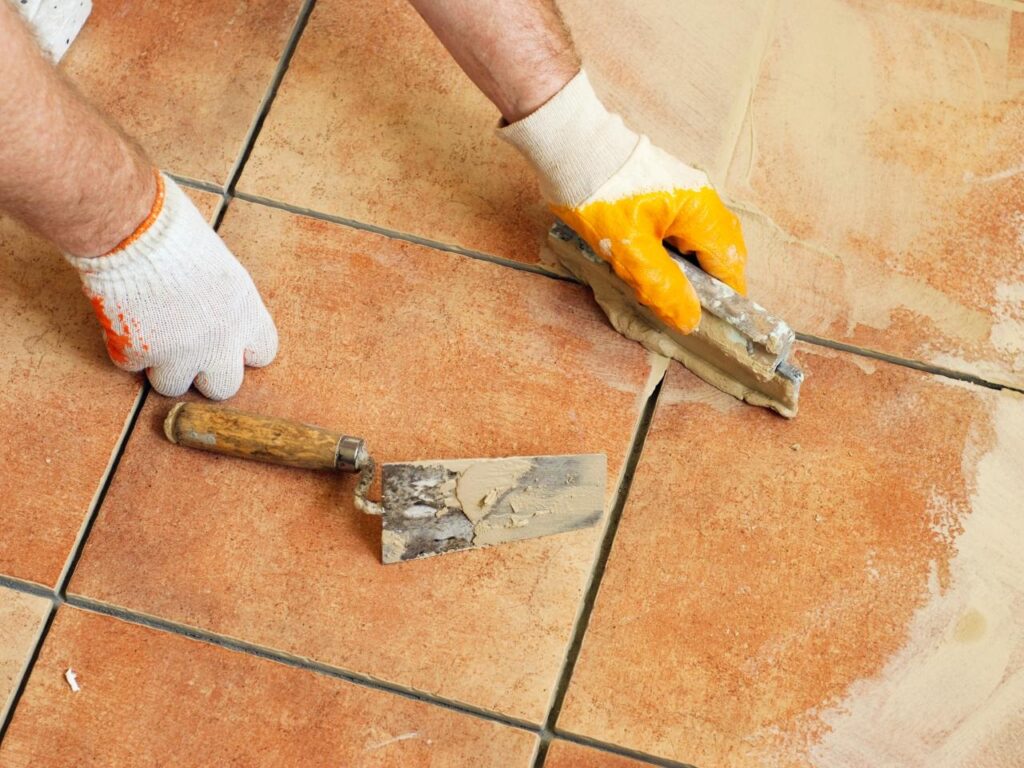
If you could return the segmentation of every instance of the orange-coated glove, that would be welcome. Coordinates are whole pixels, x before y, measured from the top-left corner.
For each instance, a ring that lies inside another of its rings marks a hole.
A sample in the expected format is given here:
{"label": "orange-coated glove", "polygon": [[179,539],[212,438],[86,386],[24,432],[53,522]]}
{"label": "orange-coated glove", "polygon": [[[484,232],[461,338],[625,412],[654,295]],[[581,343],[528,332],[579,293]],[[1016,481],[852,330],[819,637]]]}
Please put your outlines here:
{"label": "orange-coated glove", "polygon": [[530,116],[500,129],[500,135],[523,152],[540,174],[542,189],[552,210],[581,236],[635,292],[638,299],[667,324],[687,334],[698,325],[701,309],[694,289],[664,248],[665,239],[682,251],[695,252],[702,269],[744,294],[746,251],[738,218],[725,207],[704,173],[686,165],[628,129],[617,115],[607,113],[582,71],[555,96]]}

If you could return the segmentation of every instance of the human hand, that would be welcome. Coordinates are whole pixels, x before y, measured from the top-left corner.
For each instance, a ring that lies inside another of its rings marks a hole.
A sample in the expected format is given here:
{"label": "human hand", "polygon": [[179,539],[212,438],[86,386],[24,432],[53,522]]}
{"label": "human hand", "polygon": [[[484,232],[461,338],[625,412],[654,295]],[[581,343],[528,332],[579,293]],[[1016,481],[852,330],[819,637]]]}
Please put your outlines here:
{"label": "human hand", "polygon": [[665,239],[683,252],[694,252],[702,269],[744,294],[746,251],[738,218],[726,208],[703,172],[688,166],[626,128],[619,117],[604,110],[582,72],[545,105],[531,115],[502,129],[500,134],[524,152],[540,173],[542,189],[553,211],[608,261],[618,276],[633,289],[639,301],[650,308],[664,323],[687,334],[698,325],[701,310],[698,297],[683,273],[664,249]]}
{"label": "human hand", "polygon": [[245,365],[265,366],[275,358],[278,343],[277,330],[247,271],[236,259],[173,180],[161,174],[154,210],[135,234],[108,254],[90,259],[65,255],[81,275],[84,290],[103,328],[109,357],[118,367],[130,371],[145,370],[154,388],[166,396],[181,396],[193,382],[201,393],[218,401],[234,395],[242,384]]}

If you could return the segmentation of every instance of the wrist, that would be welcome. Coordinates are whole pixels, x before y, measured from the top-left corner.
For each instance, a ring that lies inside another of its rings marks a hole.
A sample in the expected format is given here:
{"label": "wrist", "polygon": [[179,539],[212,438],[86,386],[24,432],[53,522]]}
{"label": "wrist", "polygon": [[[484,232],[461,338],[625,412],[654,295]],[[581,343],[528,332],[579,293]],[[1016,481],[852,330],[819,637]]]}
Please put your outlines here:
{"label": "wrist", "polygon": [[95,217],[88,228],[76,233],[68,233],[62,240],[62,248],[66,253],[85,258],[94,258],[107,255],[122,248],[148,228],[159,214],[164,198],[164,182],[158,170],[140,161],[125,180],[117,204],[100,216]]}
{"label": "wrist", "polygon": [[[98,277],[109,278],[137,273],[140,269],[162,271],[168,268],[169,261],[175,261],[180,257],[175,248],[167,246],[183,237],[183,227],[189,228],[195,225],[193,218],[187,215],[191,203],[174,181],[158,172],[154,172],[155,196],[145,217],[127,236],[99,256],[81,257],[65,251],[65,259],[81,272]],[[198,221],[205,227],[205,222],[200,215]]]}
{"label": "wrist", "polygon": [[607,111],[592,88],[585,72],[581,70],[562,89],[527,117],[498,129],[499,136],[519,150],[537,171],[545,199],[556,205],[574,207],[582,203],[624,165],[639,141],[639,136],[624,125],[620,117]]}
{"label": "wrist", "polygon": [[557,62],[530,72],[521,82],[511,84],[504,89],[496,89],[493,99],[501,112],[504,125],[515,123],[529,116],[545,105],[579,74],[580,68],[578,60],[563,62]]}

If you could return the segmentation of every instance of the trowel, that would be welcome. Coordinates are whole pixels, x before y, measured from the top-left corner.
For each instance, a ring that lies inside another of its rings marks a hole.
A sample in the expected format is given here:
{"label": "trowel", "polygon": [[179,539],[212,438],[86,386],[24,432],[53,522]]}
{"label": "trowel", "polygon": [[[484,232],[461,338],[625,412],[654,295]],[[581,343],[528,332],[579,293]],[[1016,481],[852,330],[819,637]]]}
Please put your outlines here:
{"label": "trowel", "polygon": [[382,517],[381,560],[386,564],[581,529],[594,525],[602,518],[606,477],[605,454],[515,457],[491,459],[432,460],[384,464],[381,469],[381,502],[368,499],[376,468],[364,440],[335,431],[283,419],[251,414],[220,406],[198,403],[177,403],[171,409],[164,422],[164,432],[171,442],[207,451],[287,466],[361,474],[353,495],[356,509]]}
{"label": "trowel", "polygon": [[592,289],[596,301],[617,331],[658,354],[677,360],[699,377],[724,392],[752,405],[768,408],[787,418],[796,417],[800,388],[805,375],[792,356],[796,335],[788,324],[759,305],[703,271],[667,244],[667,253],[687,278],[700,301],[702,313],[697,329],[687,335],[666,326],[650,309],[639,302],[633,290],[617,276],[610,264],[600,257],[566,224],[558,222],[549,231],[548,244],[558,263],[572,275]]}

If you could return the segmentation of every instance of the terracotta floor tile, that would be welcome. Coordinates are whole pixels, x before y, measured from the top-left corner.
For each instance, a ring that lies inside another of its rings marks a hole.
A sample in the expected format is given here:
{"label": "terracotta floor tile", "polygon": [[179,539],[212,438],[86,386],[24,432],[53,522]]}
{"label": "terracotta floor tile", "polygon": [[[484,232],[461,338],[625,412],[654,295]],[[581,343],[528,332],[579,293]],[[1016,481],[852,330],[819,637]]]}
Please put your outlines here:
{"label": "terracotta floor tile", "polygon": [[89,99],[110,115],[147,150],[155,163],[178,174],[223,184],[237,159],[297,16],[301,0],[252,0],[248,2],[213,3],[196,0],[170,0],[158,3],[133,3],[122,0],[93,0],[93,14],[63,61],[62,68]]}
{"label": "terracotta floor tile", "polygon": [[206,191],[184,186],[181,186],[183,190],[196,206],[201,213],[206,217],[208,221],[212,221],[218,209],[221,202],[221,196]]}
{"label": "terracotta floor tile", "polygon": [[699,766],[1016,766],[1024,762],[1024,743],[1019,739],[1024,701],[1024,576],[1019,566],[1024,540],[1020,477],[1024,477],[1024,399],[887,364],[804,346],[798,353],[809,375],[798,418],[788,422],[718,394],[678,367],[670,369],[634,481],[558,727],[562,729]]}
{"label": "terracotta floor tile", "polygon": [[0,587],[0,722],[7,711],[11,697],[17,688],[29,659],[34,649],[40,631],[50,609],[51,601],[42,597],[18,592],[8,588]]}
{"label": "terracotta floor tile", "polygon": [[554,740],[550,746],[544,764],[544,768],[642,768],[650,764],[561,740]]}
{"label": "terracotta floor tile", "polygon": [[[9,220],[0,219],[0,349],[0,429],[6,437],[0,445],[0,461],[6,470],[0,476],[0,497],[7,499],[4,511],[4,534],[0,539],[0,573],[54,587],[100,484],[114,448],[139,391],[139,380],[114,368],[108,360],[99,329],[75,275],[54,248]],[[188,188],[187,192],[205,214],[212,216],[220,197]]]}
{"label": "terracotta floor tile", "polygon": [[114,448],[139,391],[139,380],[114,368],[108,360],[101,333],[76,276],[54,248],[9,220],[0,219],[0,368],[0,430],[5,436],[0,443],[0,498],[4,499],[3,534],[0,538],[0,573],[54,586],[104,474]]}
{"label": "terracotta floor tile", "polygon": [[[134,765],[149,764],[208,765],[399,766],[527,766],[536,741],[533,734],[259,658],[64,606],[55,620],[0,751],[0,766]],[[81,690],[72,694],[63,676],[68,667],[75,669]]]}
{"label": "terracotta floor tile", "polygon": [[[1015,62],[1023,59],[1019,17],[1004,7],[965,0],[923,1],[784,0],[730,172],[729,194],[765,213],[778,226],[777,239],[799,238],[839,269],[831,291],[832,312],[806,331],[975,374],[1019,387],[1024,385],[1024,137],[1024,84]],[[808,294],[821,292],[815,269],[805,269],[801,253],[790,253],[784,288],[777,294],[751,279],[751,293],[782,314]]]}
{"label": "terracotta floor tile", "polygon": [[[536,262],[551,216],[544,210],[532,172],[515,151],[492,135],[499,113],[474,87],[405,0],[320,0],[315,9],[240,182],[239,189],[300,206],[526,262]],[[567,0],[561,4],[598,88],[637,127],[686,159],[723,173],[742,115],[770,4],[749,0],[679,6],[669,0],[653,0],[604,8],[598,14],[583,0]]]}
{"label": "terracotta floor tile", "polygon": [[[357,514],[351,506],[352,479],[278,468],[190,451],[167,444],[160,427],[171,401],[152,396],[141,416],[72,582],[72,592],[168,618],[534,721],[543,718],[594,553],[598,529],[389,567],[379,566],[379,520]],[[611,492],[634,429],[649,371],[646,352],[612,332],[582,287],[259,206],[235,202],[229,210],[221,234],[252,272],[275,316],[281,336],[280,358],[267,369],[252,372],[232,406],[336,427],[365,437],[378,460],[586,452],[607,452]]]}

